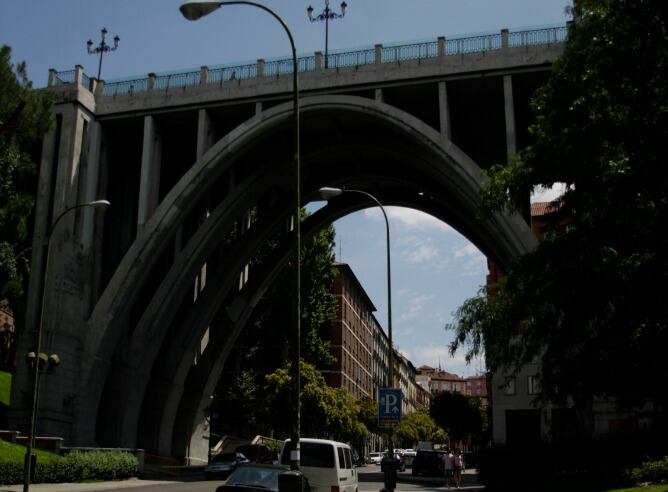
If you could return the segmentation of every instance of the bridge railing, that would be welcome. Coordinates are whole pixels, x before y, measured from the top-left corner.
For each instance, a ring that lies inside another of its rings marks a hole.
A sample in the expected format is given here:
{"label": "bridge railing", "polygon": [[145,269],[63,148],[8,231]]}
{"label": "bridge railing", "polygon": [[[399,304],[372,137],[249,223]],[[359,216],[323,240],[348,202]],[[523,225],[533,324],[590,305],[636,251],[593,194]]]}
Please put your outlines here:
{"label": "bridge railing", "polygon": [[[440,37],[437,41],[433,41],[385,46],[377,45],[373,48],[329,53],[327,62],[328,69],[333,69],[434,58],[528,46],[557,44],[565,42],[568,32],[568,27],[564,25],[514,31],[502,30],[502,32],[449,38]],[[113,81],[103,84],[102,94],[107,97],[153,90],[162,90],[167,91],[179,88],[222,83],[237,79],[241,80],[263,77],[275,77],[291,74],[293,70],[292,58],[280,58],[266,61],[258,59],[257,63],[238,65],[227,65],[213,68],[203,67],[198,71],[177,72],[158,75],[151,74],[147,77]],[[303,56],[298,58],[298,72],[310,72],[324,70],[322,53],[318,52],[313,56]],[[55,72],[55,76],[49,82],[49,86],[74,83],[76,79],[75,71]],[[91,89],[94,85],[93,80],[83,74],[81,83]]]}

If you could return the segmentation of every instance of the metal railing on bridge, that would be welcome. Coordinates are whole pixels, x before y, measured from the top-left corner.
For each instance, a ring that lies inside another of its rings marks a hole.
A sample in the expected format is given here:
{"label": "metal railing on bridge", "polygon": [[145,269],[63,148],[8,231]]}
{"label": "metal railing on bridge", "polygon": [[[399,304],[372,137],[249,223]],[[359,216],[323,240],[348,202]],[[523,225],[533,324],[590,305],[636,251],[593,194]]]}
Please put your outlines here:
{"label": "metal railing on bridge", "polygon": [[[380,63],[392,63],[498,50],[505,48],[563,43],[566,39],[569,26],[561,25],[512,31],[505,30],[495,33],[460,36],[416,43],[391,45],[348,51],[333,52],[328,55],[328,69],[334,69],[372,65]],[[227,65],[210,68],[204,67],[200,70],[168,73],[159,75],[153,74],[140,78],[118,80],[103,84],[103,96],[111,96],[130,94],[152,90],[170,90],[202,85],[221,84],[229,81],[278,76],[291,74],[293,70],[292,58],[279,58],[240,65]],[[324,70],[322,53],[317,53],[313,56],[298,56],[298,72],[306,72]],[[57,72],[52,85],[75,83],[75,71]],[[91,80],[84,73],[81,84],[91,88]]]}

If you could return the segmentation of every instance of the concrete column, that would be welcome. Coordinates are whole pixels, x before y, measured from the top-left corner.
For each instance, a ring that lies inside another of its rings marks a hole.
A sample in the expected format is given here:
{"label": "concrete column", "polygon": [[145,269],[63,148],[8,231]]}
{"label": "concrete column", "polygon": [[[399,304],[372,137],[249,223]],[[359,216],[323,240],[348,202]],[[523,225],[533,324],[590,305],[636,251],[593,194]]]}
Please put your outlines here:
{"label": "concrete column", "polygon": [[501,30],[502,42],[502,48],[508,48],[509,46],[509,30],[507,29],[503,29]]}
{"label": "concrete column", "polygon": [[321,51],[317,51],[314,53],[315,57],[315,71],[319,71],[324,69],[324,59],[323,54]]}
{"label": "concrete column", "polygon": [[95,97],[100,97],[104,95],[104,88],[105,84],[104,80],[98,80],[95,86],[95,91],[94,93]]}
{"label": "concrete column", "polygon": [[148,79],[147,88],[149,91],[154,90],[156,82],[157,77],[155,73],[149,73],[148,75]]}
{"label": "concrete column", "polygon": [[156,123],[153,116],[146,116],[144,120],[144,132],[140,181],[139,198],[139,205],[137,222],[139,230],[146,223],[157,206],[159,201],[160,166],[161,156],[161,141]]}
{"label": "concrete column", "polygon": [[213,145],[215,136],[214,127],[214,123],[209,113],[206,109],[200,109],[198,115],[197,149],[196,150],[196,159],[199,160],[206,151]]}
{"label": "concrete column", "polygon": [[507,151],[507,156],[509,160],[517,152],[516,131],[514,109],[514,103],[512,83],[512,77],[506,74],[503,78],[504,100],[506,137]]}
{"label": "concrete column", "polygon": [[80,64],[75,66],[75,70],[74,85],[77,86],[82,85],[83,81],[83,68]]}
{"label": "concrete column", "polygon": [[265,60],[263,59],[258,59],[257,62],[257,77],[262,77],[264,76],[265,66]]}
{"label": "concrete column", "polygon": [[376,88],[375,91],[375,99],[376,101],[383,102],[383,93],[381,88]]}
{"label": "concrete column", "polygon": [[444,36],[440,36],[439,38],[438,36],[438,57],[444,57],[446,54],[446,39]]}
{"label": "concrete column", "polygon": [[47,87],[51,87],[56,85],[57,81],[57,72],[55,69],[51,68],[49,70],[49,75],[48,80]]}
{"label": "concrete column", "polygon": [[452,137],[450,115],[447,93],[447,86],[445,80],[438,83],[439,104],[440,132],[441,135],[450,141]]}
{"label": "concrete column", "polygon": [[375,54],[375,64],[378,65],[382,64],[382,48],[383,48],[382,44],[376,44],[375,46],[374,44]]}
{"label": "concrete column", "polygon": [[[104,197],[98,196],[98,180],[100,165],[102,142],[102,129],[100,123],[92,120],[89,124],[88,147],[89,145],[86,180],[84,195],[84,203],[90,202]],[[83,216],[82,239],[83,250],[86,251],[91,247],[93,239],[95,210],[90,207],[84,207],[82,210]]]}

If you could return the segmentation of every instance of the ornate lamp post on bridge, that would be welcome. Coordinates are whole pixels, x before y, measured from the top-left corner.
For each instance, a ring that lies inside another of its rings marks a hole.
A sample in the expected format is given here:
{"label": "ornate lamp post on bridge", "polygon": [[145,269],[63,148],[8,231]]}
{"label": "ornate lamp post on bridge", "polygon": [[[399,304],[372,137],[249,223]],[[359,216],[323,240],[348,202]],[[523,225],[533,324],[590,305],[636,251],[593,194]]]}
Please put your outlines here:
{"label": "ornate lamp post on bridge", "polygon": [[293,215],[295,235],[294,286],[295,348],[295,357],[293,363],[293,376],[295,383],[295,426],[292,440],[295,449],[291,453],[291,467],[299,470],[300,462],[300,415],[301,411],[300,396],[301,391],[300,370],[301,307],[301,261],[300,257],[301,245],[301,226],[300,213],[301,207],[300,160],[300,126],[298,76],[298,62],[296,48],[293,36],[285,21],[275,12],[262,4],[250,1],[220,1],[190,0],[180,6],[180,11],[187,20],[196,20],[214,11],[223,6],[232,5],[246,5],[258,8],[270,14],[280,23],[287,35],[291,46],[293,63],[293,125],[295,190]]}
{"label": "ornate lamp post on bridge", "polygon": [[315,16],[313,15],[314,9],[310,4],[307,10],[308,17],[311,22],[324,21],[326,26],[325,35],[325,68],[328,68],[328,27],[329,21],[345,17],[347,3],[344,1],[340,4],[341,10],[340,14],[333,11],[329,8],[329,0],[325,0],[325,8],[321,13]]}
{"label": "ornate lamp post on bridge", "polygon": [[118,47],[121,38],[117,35],[113,38],[114,43],[113,47],[107,44],[105,40],[106,35],[108,32],[106,28],[102,28],[101,33],[101,40],[98,46],[93,49],[93,42],[90,38],[87,43],[87,49],[89,54],[99,54],[99,62],[97,75],[97,79],[100,80],[103,54],[109,51],[115,51]]}
{"label": "ornate lamp post on bridge", "polygon": [[[329,200],[345,193],[354,193],[361,194],[371,199],[380,209],[385,220],[386,230],[386,261],[387,283],[387,293],[388,341],[389,345],[388,356],[388,367],[387,371],[388,383],[388,388],[394,387],[394,354],[392,334],[391,270],[390,239],[390,234],[389,221],[385,209],[379,200],[373,195],[363,190],[351,189],[345,189],[329,187],[323,187],[318,190],[321,198],[325,200]],[[385,487],[388,492],[393,492],[396,481],[396,467],[393,462],[388,466],[384,466],[385,483]],[[387,460],[394,460],[394,451],[392,439],[392,431],[388,431],[388,449]]]}
{"label": "ornate lamp post on bridge", "polygon": [[53,222],[47,234],[46,251],[46,261],[45,259],[40,315],[37,334],[37,338],[35,351],[28,354],[27,358],[34,372],[33,379],[33,389],[30,422],[30,428],[26,450],[24,465],[24,482],[23,491],[28,492],[30,484],[32,461],[32,449],[33,451],[37,416],[37,408],[39,393],[40,369],[47,363],[52,366],[57,365],[61,359],[55,354],[50,356],[40,353],[45,311],[46,297],[46,284],[49,264],[51,245],[51,240],[55,229],[59,222],[65,215],[74,210],[82,207],[105,208],[110,207],[110,202],[106,200],[97,200],[89,202],[75,205],[64,210]]}

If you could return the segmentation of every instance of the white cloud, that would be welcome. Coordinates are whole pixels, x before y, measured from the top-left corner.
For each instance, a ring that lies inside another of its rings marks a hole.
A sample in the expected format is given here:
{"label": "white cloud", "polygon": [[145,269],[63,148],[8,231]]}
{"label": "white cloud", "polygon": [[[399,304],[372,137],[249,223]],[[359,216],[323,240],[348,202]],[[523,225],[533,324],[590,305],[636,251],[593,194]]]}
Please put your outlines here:
{"label": "white cloud", "polygon": [[462,269],[462,274],[465,276],[475,276],[486,275],[487,271],[487,258],[472,243],[468,243],[466,246],[456,249],[453,255]]}
{"label": "white cloud", "polygon": [[418,318],[424,310],[426,304],[434,298],[434,295],[431,295],[415,293],[406,301],[403,304],[405,310],[399,317],[399,321],[406,321]]}
{"label": "white cloud", "polygon": [[396,243],[398,247],[398,253],[401,258],[407,262],[417,264],[428,262],[433,262],[440,258],[440,253],[437,247],[434,246],[433,241],[431,237],[412,236],[402,236],[397,239]]}
{"label": "white cloud", "polygon": [[532,193],[530,198],[531,203],[542,202],[547,202],[552,201],[561,196],[566,190],[566,185],[563,183],[557,183],[551,187],[547,188],[540,186],[535,186]]}
{"label": "white cloud", "polygon": [[485,370],[484,357],[472,360],[470,365],[466,363],[463,350],[459,350],[454,356],[450,356],[449,347],[445,345],[426,346],[414,347],[411,351],[412,358],[411,362],[417,367],[425,364],[436,368],[440,365],[442,370],[464,377],[484,372]]}
{"label": "white cloud", "polygon": [[[449,225],[430,215],[417,210],[408,208],[391,206],[392,207],[385,207],[391,230],[395,227],[407,230],[417,230],[421,231],[430,230],[436,230],[444,232],[454,231]],[[364,217],[378,221],[383,220],[382,213],[378,207],[370,208],[364,210]]]}

